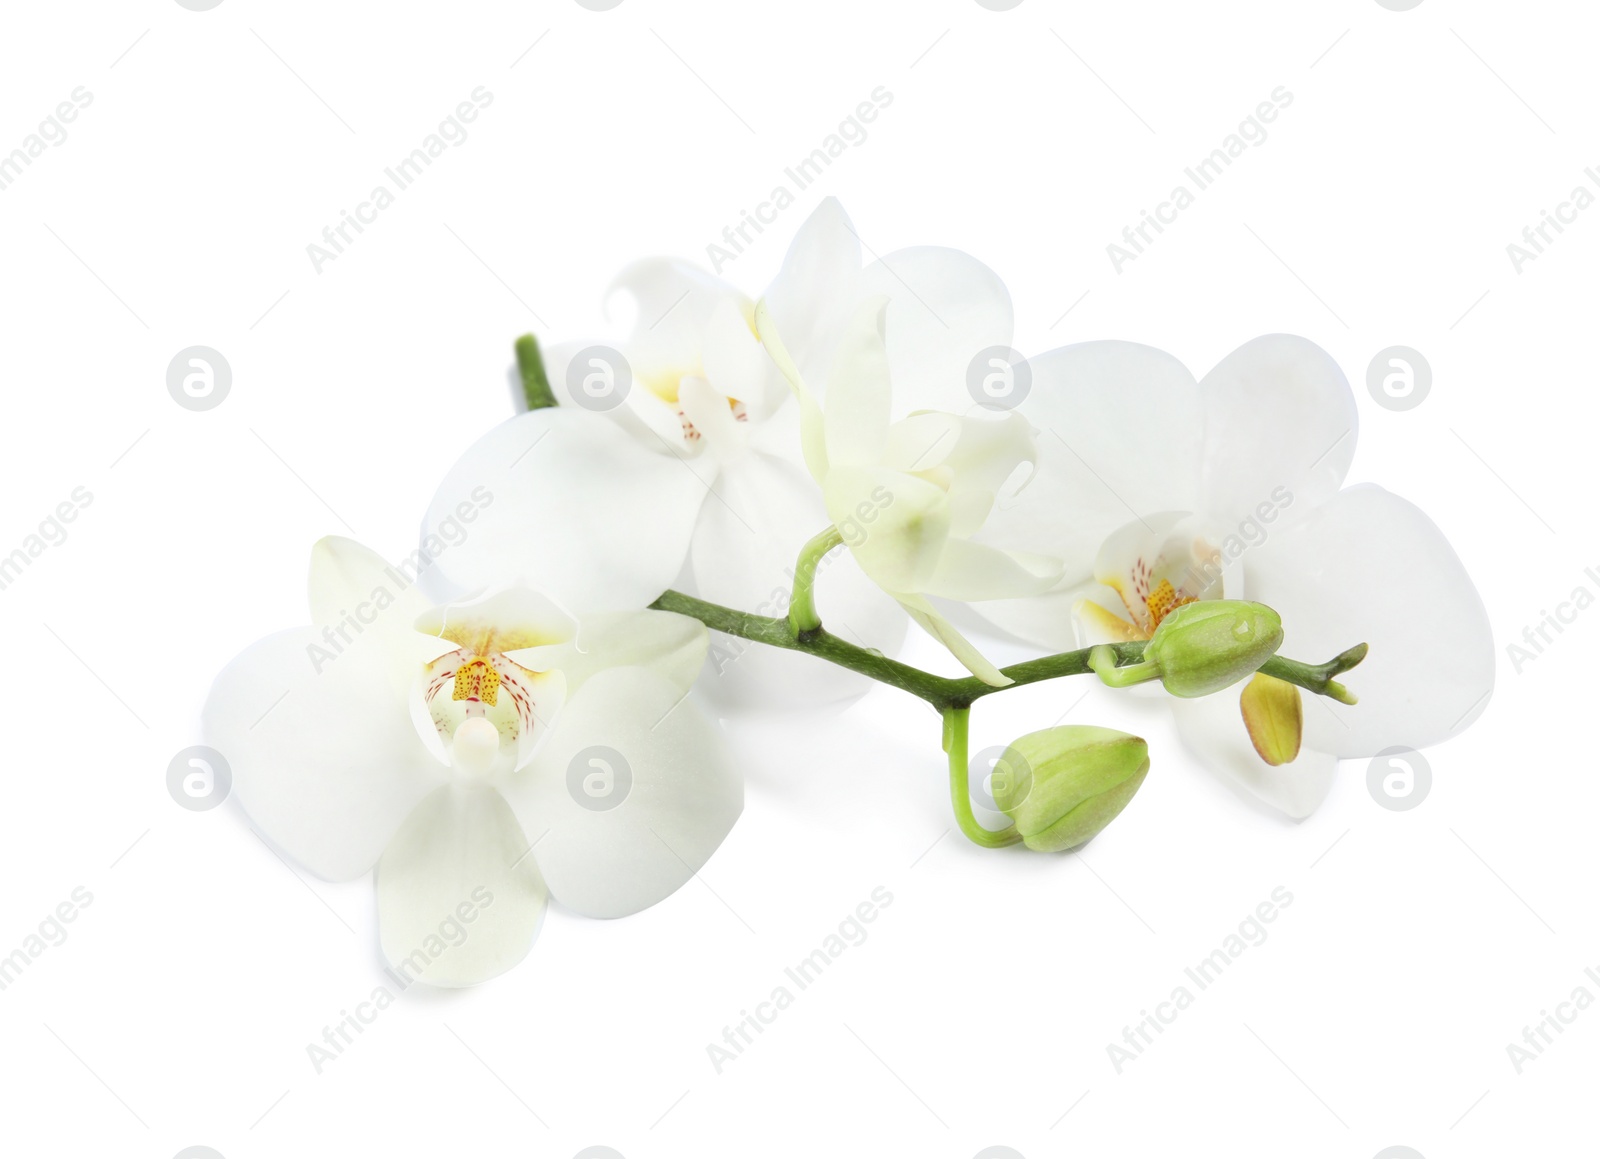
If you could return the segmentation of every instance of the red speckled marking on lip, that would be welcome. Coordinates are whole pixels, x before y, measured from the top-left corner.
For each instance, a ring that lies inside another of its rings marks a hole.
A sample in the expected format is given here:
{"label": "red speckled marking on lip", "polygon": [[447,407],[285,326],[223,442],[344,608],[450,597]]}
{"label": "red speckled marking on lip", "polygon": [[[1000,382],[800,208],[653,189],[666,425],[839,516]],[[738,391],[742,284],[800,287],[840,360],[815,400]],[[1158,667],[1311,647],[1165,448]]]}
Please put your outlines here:
{"label": "red speckled marking on lip", "polygon": [[[696,443],[703,439],[703,435],[698,429],[687,417],[684,411],[680,409],[676,413],[680,421],[685,442]],[[747,423],[749,419],[748,409],[742,401],[729,397],[728,402],[735,422]]]}
{"label": "red speckled marking on lip", "polygon": [[499,672],[481,657],[476,657],[456,670],[452,694],[452,700],[472,700],[481,701],[492,707],[497,704],[501,680]]}
{"label": "red speckled marking on lip", "polygon": [[1195,602],[1197,597],[1185,594],[1181,590],[1175,589],[1169,580],[1163,579],[1152,594],[1147,595],[1145,600],[1151,619],[1150,630],[1153,632],[1167,615],[1176,608]]}
{"label": "red speckled marking on lip", "polygon": [[[428,680],[424,689],[424,701],[430,708],[430,716],[447,745],[452,738],[447,717],[432,709],[447,684],[454,684],[451,700],[465,702],[471,715],[484,715],[487,707],[498,706],[498,693],[502,691],[508,695],[515,713],[515,725],[508,739],[514,742],[522,735],[530,734],[536,723],[535,700],[523,677],[533,673],[498,653],[482,656],[460,649],[433,662],[428,668]],[[476,681],[461,681],[459,677],[480,664],[492,679],[494,695],[477,695],[473,692],[488,692],[491,681],[479,676]],[[464,687],[467,695],[459,695]]]}

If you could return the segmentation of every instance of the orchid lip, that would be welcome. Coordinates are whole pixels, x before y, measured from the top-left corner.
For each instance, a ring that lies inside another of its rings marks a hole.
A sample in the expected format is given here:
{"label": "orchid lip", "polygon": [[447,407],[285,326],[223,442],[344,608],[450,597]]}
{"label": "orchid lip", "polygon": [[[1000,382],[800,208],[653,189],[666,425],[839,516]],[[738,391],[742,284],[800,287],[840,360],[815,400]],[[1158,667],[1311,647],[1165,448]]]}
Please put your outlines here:
{"label": "orchid lip", "polygon": [[422,693],[429,717],[448,751],[452,767],[463,776],[480,779],[516,768],[529,751],[538,718],[531,681],[539,674],[526,670],[497,651],[485,654],[463,647],[436,660],[426,668]]}

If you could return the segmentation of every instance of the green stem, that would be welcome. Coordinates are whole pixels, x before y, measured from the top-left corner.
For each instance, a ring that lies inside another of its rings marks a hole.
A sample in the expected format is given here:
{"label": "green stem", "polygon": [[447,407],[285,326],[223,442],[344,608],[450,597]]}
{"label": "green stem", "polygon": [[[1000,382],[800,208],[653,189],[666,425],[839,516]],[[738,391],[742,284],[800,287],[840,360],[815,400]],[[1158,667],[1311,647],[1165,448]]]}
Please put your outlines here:
{"label": "green stem", "polygon": [[803,546],[797,561],[788,617],[791,632],[797,639],[819,630],[822,625],[815,604],[815,577],[818,566],[827,553],[842,544],[842,538],[837,528],[831,524],[827,529],[812,538]]}
{"label": "green stem", "polygon": [[1013,824],[1000,831],[990,830],[979,824],[972,811],[969,784],[968,731],[969,707],[950,707],[943,710],[944,728],[944,748],[948,755],[952,807],[961,830],[968,839],[985,848],[1005,847],[1022,841],[1022,836]]}
{"label": "green stem", "polygon": [[525,398],[529,411],[557,406],[558,402],[549,383],[538,342],[532,334],[526,334],[516,340],[514,348]]}
{"label": "green stem", "polygon": [[953,703],[956,692],[965,682],[943,678],[891,659],[874,650],[859,647],[818,628],[799,638],[792,633],[788,618],[776,619],[738,611],[669,589],[650,606],[655,609],[675,612],[699,620],[709,628],[746,640],[813,655],[881,682],[911,693],[941,709]]}
{"label": "green stem", "polygon": [[1116,688],[1129,687],[1142,682],[1159,678],[1161,674],[1160,665],[1152,661],[1119,666],[1116,655],[1108,644],[1089,648],[1088,665],[1106,685]]}
{"label": "green stem", "polygon": [[1258,671],[1299,686],[1317,694],[1326,696],[1348,705],[1357,704],[1357,698],[1344,686],[1331,678],[1358,666],[1368,653],[1368,644],[1362,643],[1347,650],[1324,664],[1310,665],[1281,656],[1272,656]]}
{"label": "green stem", "polygon": [[[1002,690],[973,677],[956,679],[937,676],[840,639],[820,627],[797,638],[791,631],[789,620],[752,615],[669,589],[650,606],[695,618],[710,628],[742,639],[813,655],[919,697],[940,710],[968,707],[978,699]],[[1360,644],[1323,665],[1310,665],[1275,655],[1259,670],[1315,693],[1343,700],[1350,693],[1331,679],[1359,662],[1367,647]],[[1013,681],[1006,688],[1092,672],[1087,648],[1023,662],[1000,670]],[[1105,645],[1120,666],[1142,662],[1145,640]]]}

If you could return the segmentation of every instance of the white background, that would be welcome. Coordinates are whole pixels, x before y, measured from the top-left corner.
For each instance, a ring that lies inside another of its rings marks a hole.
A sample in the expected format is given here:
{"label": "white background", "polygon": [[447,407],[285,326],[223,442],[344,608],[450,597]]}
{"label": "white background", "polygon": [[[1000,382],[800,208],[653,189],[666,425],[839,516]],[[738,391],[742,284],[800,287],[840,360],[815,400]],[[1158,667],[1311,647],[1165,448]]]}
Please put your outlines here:
{"label": "white background", "polygon": [[[10,952],[78,885],[95,901],[0,999],[0,1153],[166,1157],[200,1143],[230,1158],[396,1154],[569,1157],[596,1143],[641,1157],[848,1154],[968,1157],[1002,1143],[1025,1155],[1369,1156],[1403,1143],[1429,1158],[1582,1153],[1600,1054],[1600,1012],[1587,1011],[1519,1076],[1505,1048],[1600,966],[1593,892],[1593,677],[1600,613],[1586,613],[1519,675],[1504,650],[1600,566],[1592,508],[1593,330],[1600,210],[1586,213],[1518,274],[1505,249],[1600,164],[1593,84],[1596,27],[1587,6],[1426,0],[1408,13],[1346,2],[1095,5],[1028,0],[1004,13],[965,0],[768,6],[631,0],[600,14],[566,0],[439,5],[232,0],[198,14],[167,0],[6,7],[0,80],[0,149],[10,150],[80,84],[94,103],[0,198],[0,313],[5,391],[0,549],[7,553],[80,485],[94,503],[1,597],[9,756],[0,829],[0,953]],[[651,252],[696,258],[879,85],[893,105],[724,275],[759,292],[817,199],[838,194],[871,250],[944,243],[980,255],[1009,283],[1024,353],[1091,338],[1131,338],[1170,350],[1198,373],[1257,333],[1300,332],[1331,350],[1353,381],[1364,425],[1351,479],[1380,481],[1433,514],[1479,581],[1502,657],[1494,701],[1470,733],[1429,752],[1434,788],[1412,812],[1381,809],[1352,761],[1318,814],[1298,825],[1259,808],[1194,764],[1161,714],[1074,680],[1010,693],[976,709],[975,749],[1066,718],[1133,728],[1151,739],[1155,770],[1125,815],[1079,857],[981,851],[953,832],[933,714],[886,688],[836,718],[739,724],[748,809],[699,882],[635,919],[596,923],[553,908],[534,953],[513,973],[468,993],[409,993],[319,1076],[304,1048],[381,981],[370,882],[326,886],[282,865],[233,807],[186,813],[166,795],[166,763],[191,743],[211,675],[254,638],[303,621],[310,543],[341,532],[399,558],[444,467],[506,413],[510,340],[527,329],[557,340],[603,333],[598,298],[616,269]],[[495,100],[449,154],[319,275],[304,250],[479,85]],[[1145,254],[1118,274],[1104,249],[1280,85],[1293,105]],[[1294,897],[1270,931],[1119,1076],[1105,1050],[1279,885]],[[742,1057],[716,1074],[705,1050],[881,884],[894,904]],[[232,395],[207,414],[178,408],[164,385],[171,356],[193,343],[217,347],[233,365]],[[1420,349],[1435,373],[1431,396],[1407,413],[1379,408],[1364,387],[1368,361],[1392,343]]]}

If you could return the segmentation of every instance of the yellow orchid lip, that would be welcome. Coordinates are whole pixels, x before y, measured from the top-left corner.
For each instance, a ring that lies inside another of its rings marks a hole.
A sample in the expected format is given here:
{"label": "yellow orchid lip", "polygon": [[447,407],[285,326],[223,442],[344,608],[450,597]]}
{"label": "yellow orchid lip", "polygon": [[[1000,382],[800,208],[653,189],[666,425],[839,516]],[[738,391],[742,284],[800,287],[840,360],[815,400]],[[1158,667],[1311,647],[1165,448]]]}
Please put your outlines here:
{"label": "yellow orchid lip", "polygon": [[1084,599],[1077,602],[1075,609],[1078,615],[1091,630],[1091,635],[1102,634],[1119,641],[1132,641],[1147,638],[1138,626],[1112,612],[1094,600]]}
{"label": "yellow orchid lip", "polygon": [[1154,590],[1144,599],[1150,618],[1151,632],[1158,628],[1167,614],[1179,607],[1196,602],[1197,597],[1179,592],[1168,579],[1163,578]]}
{"label": "yellow orchid lip", "polygon": [[[1124,640],[1148,639],[1173,610],[1199,601],[1199,597],[1174,587],[1169,579],[1162,578],[1153,589],[1144,590],[1144,585],[1136,583],[1135,594],[1131,598],[1124,585],[1114,579],[1102,581],[1118,594],[1129,614],[1126,620],[1091,600],[1081,601],[1080,613],[1102,630],[1115,634],[1120,632]],[[1148,572],[1143,577],[1147,585]]]}
{"label": "yellow orchid lip", "polygon": [[492,707],[497,705],[500,677],[497,671],[482,656],[478,656],[457,668],[453,684],[452,700],[479,700]]}

